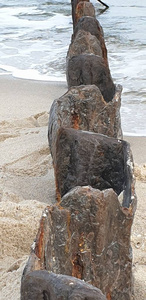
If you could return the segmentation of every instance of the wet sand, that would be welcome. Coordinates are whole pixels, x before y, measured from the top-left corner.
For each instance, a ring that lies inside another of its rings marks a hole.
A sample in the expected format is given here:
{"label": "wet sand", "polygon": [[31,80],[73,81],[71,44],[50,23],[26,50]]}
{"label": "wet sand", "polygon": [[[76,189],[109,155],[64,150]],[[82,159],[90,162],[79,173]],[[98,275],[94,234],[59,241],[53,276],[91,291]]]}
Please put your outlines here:
{"label": "wet sand", "polygon": [[[67,91],[67,87],[66,83],[52,82],[42,82],[27,80],[15,79],[9,76],[4,76],[0,78],[0,101],[1,105],[0,112],[0,193],[1,218],[0,220],[1,232],[1,240],[2,244],[0,256],[1,274],[1,294],[0,299],[10,299],[15,300],[20,299],[20,281],[23,268],[30,251],[30,247],[35,237],[42,211],[46,204],[52,204],[55,200],[55,189],[52,162],[48,146],[48,140],[47,136],[49,112],[52,101],[62,95]],[[136,186],[136,190],[138,198],[138,205],[132,231],[132,244],[134,256],[133,265],[135,280],[135,300],[144,300],[146,297],[146,264],[145,233],[144,228],[146,220],[145,209],[144,207],[146,198],[146,137],[128,137],[123,138],[130,143],[134,157],[135,167],[135,173],[137,181]]]}
{"label": "wet sand", "polygon": [[0,116],[0,122],[4,120],[13,119],[20,119],[25,118],[38,113],[45,111],[49,112],[52,101],[58,97],[58,96],[62,95],[67,91],[67,87],[66,82],[48,82],[28,80],[12,78],[11,76],[2,76],[0,79],[0,99],[1,103]]}

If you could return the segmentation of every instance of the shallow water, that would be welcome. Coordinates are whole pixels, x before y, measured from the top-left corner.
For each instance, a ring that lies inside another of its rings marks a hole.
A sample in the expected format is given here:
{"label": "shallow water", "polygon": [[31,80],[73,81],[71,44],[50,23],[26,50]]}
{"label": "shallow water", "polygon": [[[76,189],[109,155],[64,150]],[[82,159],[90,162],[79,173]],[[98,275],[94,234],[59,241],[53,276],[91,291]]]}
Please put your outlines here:
{"label": "shallow water", "polygon": [[[72,30],[71,7],[70,0],[57,1],[57,0],[48,1],[42,0],[9,0],[7,1],[0,1],[0,33],[0,74],[9,73],[16,77],[43,80],[54,80],[65,81],[65,61],[66,55],[71,38]],[[106,0],[106,3],[111,7],[103,13],[103,7],[95,0],[93,2],[96,9],[96,15],[103,28],[107,47],[111,73],[115,83],[119,83],[123,85],[122,103],[121,112],[123,131],[131,135],[146,135],[146,94],[145,89],[146,67],[146,63],[144,58],[146,41],[145,36],[145,29],[146,4],[144,1],[122,0],[118,1],[112,0]]]}

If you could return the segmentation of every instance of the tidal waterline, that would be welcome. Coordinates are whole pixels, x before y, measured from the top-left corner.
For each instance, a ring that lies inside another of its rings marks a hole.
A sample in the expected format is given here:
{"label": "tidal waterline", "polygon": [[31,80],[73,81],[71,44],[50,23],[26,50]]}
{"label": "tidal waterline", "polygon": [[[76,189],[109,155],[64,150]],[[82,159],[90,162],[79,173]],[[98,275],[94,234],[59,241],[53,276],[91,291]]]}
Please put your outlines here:
{"label": "tidal waterline", "polygon": [[[0,4],[0,14],[1,20],[0,27],[1,31],[0,40],[0,66],[1,70],[0,74],[8,73],[13,75],[14,77],[43,80],[48,80],[65,81],[66,65],[66,55],[71,38],[72,32],[71,5],[69,0],[60,1],[30,0],[10,0],[6,2],[3,0]],[[118,2],[114,0],[105,0],[110,8],[103,12],[104,7],[94,0],[93,3],[96,9],[96,15],[103,28],[106,42],[111,73],[115,83],[120,83],[123,87],[121,114],[123,131],[130,135],[146,135],[146,125],[145,118],[146,112],[145,73],[146,65],[144,57],[145,49],[145,26],[146,4],[142,1],[121,0]]]}

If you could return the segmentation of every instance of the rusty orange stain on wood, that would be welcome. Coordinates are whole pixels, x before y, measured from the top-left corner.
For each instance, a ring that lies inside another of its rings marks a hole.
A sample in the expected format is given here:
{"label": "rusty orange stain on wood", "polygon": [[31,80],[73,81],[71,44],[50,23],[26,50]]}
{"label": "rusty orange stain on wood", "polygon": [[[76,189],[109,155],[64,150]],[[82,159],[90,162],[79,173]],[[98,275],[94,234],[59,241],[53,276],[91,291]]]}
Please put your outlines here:
{"label": "rusty orange stain on wood", "polygon": [[61,202],[61,194],[60,194],[57,180],[57,174],[56,176],[57,170],[56,172],[56,167],[54,166],[55,179],[56,193],[56,200],[59,202]]}
{"label": "rusty orange stain on wood", "polygon": [[75,23],[77,23],[80,18],[84,15],[84,9],[85,5],[84,2],[91,2],[88,0],[81,0],[83,1],[78,0],[78,1],[75,11]]}
{"label": "rusty orange stain on wood", "polygon": [[72,276],[77,278],[79,279],[83,279],[83,268],[84,268],[82,259],[82,255],[81,253],[84,249],[84,233],[81,233],[78,244],[78,249],[79,249],[78,253],[75,254],[72,261],[73,268],[72,271]]}
{"label": "rusty orange stain on wood", "polygon": [[107,300],[111,300],[111,294],[109,293],[107,293],[107,297],[106,295]]}
{"label": "rusty orange stain on wood", "polygon": [[43,248],[44,234],[44,219],[43,216],[40,222],[40,228],[36,243],[36,247],[35,252],[38,258],[41,259],[42,257]]}
{"label": "rusty orange stain on wood", "polygon": [[79,117],[75,112],[72,116],[73,128],[77,130],[79,129]]}
{"label": "rusty orange stain on wood", "polygon": [[74,257],[72,261],[73,267],[72,272],[72,276],[77,278],[79,279],[83,279],[83,265],[80,254],[77,253]]}
{"label": "rusty orange stain on wood", "polygon": [[61,202],[61,196],[56,186],[56,200],[59,202]]}

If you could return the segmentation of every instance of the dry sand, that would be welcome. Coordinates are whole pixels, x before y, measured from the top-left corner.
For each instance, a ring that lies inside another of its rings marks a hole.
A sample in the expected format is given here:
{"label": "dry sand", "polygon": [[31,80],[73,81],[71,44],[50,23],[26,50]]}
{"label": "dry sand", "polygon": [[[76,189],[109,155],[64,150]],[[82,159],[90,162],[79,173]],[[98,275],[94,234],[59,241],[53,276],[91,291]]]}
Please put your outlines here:
{"label": "dry sand", "polygon": [[[8,299],[15,300],[20,299],[20,282],[23,269],[29,254],[31,244],[33,243],[39,224],[39,219],[46,204],[52,204],[55,200],[55,191],[53,170],[51,158],[48,147],[47,133],[47,129],[49,114],[48,114],[52,101],[56,98],[64,94],[67,88],[65,83],[51,83],[14,79],[10,77],[4,77],[0,79],[0,99],[1,103],[0,118],[0,204],[1,249],[0,256],[1,281],[0,288],[1,292],[0,299]],[[135,173],[137,181],[136,186],[136,190],[138,198],[138,205],[132,231],[132,244],[134,257],[133,266],[135,281],[135,300],[142,300],[146,299],[146,272],[145,225],[146,217],[145,213],[146,185],[146,137],[125,137],[130,143],[132,148],[135,164]]]}

